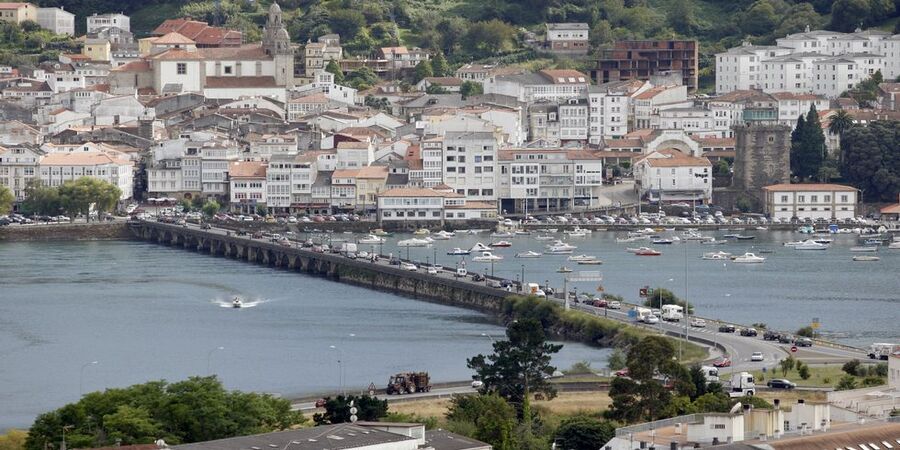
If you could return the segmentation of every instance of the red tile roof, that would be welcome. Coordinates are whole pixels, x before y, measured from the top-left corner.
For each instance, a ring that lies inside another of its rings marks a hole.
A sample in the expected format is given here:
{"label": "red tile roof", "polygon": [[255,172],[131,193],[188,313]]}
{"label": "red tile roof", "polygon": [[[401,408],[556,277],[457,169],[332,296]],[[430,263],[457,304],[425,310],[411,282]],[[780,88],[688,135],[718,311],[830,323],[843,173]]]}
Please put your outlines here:
{"label": "red tile roof", "polygon": [[857,191],[857,189],[849,186],[835,184],[817,183],[803,183],[799,184],[777,184],[763,187],[764,190],[770,191],[787,192],[810,191]]}
{"label": "red tile roof", "polygon": [[277,87],[275,80],[273,76],[241,76],[239,77],[206,77],[206,88],[256,88]]}
{"label": "red tile roof", "polygon": [[121,66],[111,69],[111,71],[116,72],[146,72],[151,70],[149,62],[145,60],[135,60],[127,63]]}
{"label": "red tile roof", "polygon": [[267,167],[266,163],[253,161],[237,161],[229,163],[229,178],[266,178]]}

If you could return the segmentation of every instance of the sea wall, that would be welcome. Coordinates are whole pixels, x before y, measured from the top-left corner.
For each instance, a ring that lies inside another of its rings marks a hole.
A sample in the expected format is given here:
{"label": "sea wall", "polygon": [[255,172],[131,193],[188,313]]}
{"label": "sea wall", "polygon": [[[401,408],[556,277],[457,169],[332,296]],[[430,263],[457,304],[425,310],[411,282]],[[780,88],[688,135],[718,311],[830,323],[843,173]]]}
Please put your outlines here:
{"label": "sea wall", "polygon": [[125,240],[134,238],[125,222],[106,222],[88,224],[82,223],[35,225],[12,225],[0,227],[0,242],[23,241],[60,241],[83,240]]}

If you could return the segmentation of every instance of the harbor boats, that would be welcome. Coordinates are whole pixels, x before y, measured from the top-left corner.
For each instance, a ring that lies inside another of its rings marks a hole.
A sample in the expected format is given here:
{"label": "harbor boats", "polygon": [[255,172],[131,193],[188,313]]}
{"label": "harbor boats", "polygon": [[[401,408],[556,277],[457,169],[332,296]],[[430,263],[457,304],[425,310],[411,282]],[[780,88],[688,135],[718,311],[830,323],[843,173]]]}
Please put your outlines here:
{"label": "harbor boats", "polygon": [[447,252],[447,255],[456,256],[461,256],[468,255],[471,253],[469,250],[465,250],[458,247],[457,247]]}
{"label": "harbor boats", "polygon": [[478,252],[489,251],[492,249],[491,248],[479,242],[474,245],[474,246],[470,248],[470,252]]}
{"label": "harbor boats", "polygon": [[587,229],[580,228],[579,226],[575,226],[572,230],[567,230],[563,232],[571,237],[583,237],[587,235],[587,234],[591,234],[591,230]]}
{"label": "harbor boats", "polygon": [[548,248],[548,249],[545,253],[545,254],[552,255],[569,255],[573,253],[573,249],[568,249],[564,247],[556,247],[555,246]]}
{"label": "harbor boats", "polygon": [[557,273],[571,273],[572,271],[572,269],[565,266],[563,266],[558,269],[557,268]]}
{"label": "harbor boats", "polygon": [[750,240],[755,239],[756,236],[750,235],[737,235],[734,237],[738,240]]}
{"label": "harbor boats", "polygon": [[581,254],[582,255],[577,255],[569,256],[566,260],[571,261],[577,262],[586,261],[597,260],[597,258],[596,257],[591,255]]}
{"label": "harbor boats", "polygon": [[852,260],[857,262],[878,261],[880,260],[880,258],[876,256],[866,255],[857,255],[852,257]]}
{"label": "harbor boats", "polygon": [[234,297],[233,301],[232,302],[232,308],[241,308],[243,307],[243,303],[241,299],[238,297]]}
{"label": "harbor boats", "polygon": [[636,256],[660,256],[661,252],[658,251],[651,248],[645,247],[640,247],[635,253]]}
{"label": "harbor boats", "polygon": [[874,246],[855,246],[857,247],[852,247],[850,248],[850,252],[876,252],[878,251],[878,247]]}
{"label": "harbor boats", "polygon": [[714,238],[710,238],[701,242],[702,245],[720,245],[725,244],[729,241],[723,240],[718,240]]}
{"label": "harbor boats", "polygon": [[793,246],[794,250],[825,250],[829,248],[829,245],[816,242],[812,240],[806,240],[802,242]]}
{"label": "harbor boats", "polygon": [[635,253],[640,250],[640,248],[630,247],[626,247],[625,250],[626,252]]}
{"label": "harbor boats", "polygon": [[655,239],[651,240],[651,243],[659,245],[668,245],[673,244],[674,241],[672,239],[658,238],[659,239]]}
{"label": "harbor boats", "polygon": [[766,259],[766,258],[758,256],[752,253],[745,253],[745,254],[732,258],[732,262],[737,263],[763,263]]}
{"label": "harbor boats", "polygon": [[867,239],[864,241],[864,245],[871,246],[869,245],[874,246],[881,245],[882,243],[881,239],[873,239],[869,238],[871,239]]}
{"label": "harbor boats", "polygon": [[438,232],[431,235],[432,240],[448,240],[454,237],[455,237],[455,233],[442,230]]}
{"label": "harbor boats", "polygon": [[702,259],[707,260],[727,260],[731,258],[733,254],[729,253],[720,251],[718,252],[709,252],[703,254]]}
{"label": "harbor boats", "polygon": [[602,265],[602,261],[598,259],[591,259],[593,260],[588,260],[578,261],[577,264],[582,265]]}
{"label": "harbor boats", "polygon": [[553,243],[548,245],[549,253],[558,254],[563,254],[557,252],[566,252],[570,253],[578,247],[564,242],[560,240],[558,240]]}
{"label": "harbor boats", "polygon": [[528,236],[532,234],[530,231],[521,230],[517,230],[514,234],[518,236]]}
{"label": "harbor boats", "polygon": [[900,241],[896,241],[898,242],[891,242],[888,246],[889,249],[900,249]]}
{"label": "harbor boats", "polygon": [[417,229],[413,234],[417,236],[423,236],[428,235],[430,234],[430,230],[423,228],[419,228],[421,229]]}
{"label": "harbor boats", "polygon": [[427,246],[431,244],[432,240],[430,239],[411,238],[411,239],[402,240],[397,242],[398,247],[423,247]]}
{"label": "harbor boats", "polygon": [[536,240],[541,241],[546,241],[553,240],[556,238],[552,236],[543,235],[539,235],[533,238]]}
{"label": "harbor boats", "polygon": [[505,248],[510,247],[513,245],[508,241],[502,240],[497,242],[493,242],[489,244],[490,247],[499,248]]}
{"label": "harbor boats", "polygon": [[542,256],[542,253],[536,252],[529,250],[530,251],[521,252],[516,254],[516,258],[538,258]]}
{"label": "harbor boats", "polygon": [[495,262],[503,260],[503,257],[499,255],[495,255],[489,251],[482,251],[481,254],[472,258],[472,261],[479,262],[489,262],[487,263]]}
{"label": "harbor boats", "polygon": [[372,230],[371,233],[376,236],[388,236],[391,234],[380,228],[379,228]]}
{"label": "harbor boats", "polygon": [[616,243],[627,243],[634,242],[638,240],[641,240],[637,237],[628,237],[624,238],[616,238]]}
{"label": "harbor boats", "polygon": [[829,245],[833,243],[833,239],[829,238],[824,238],[820,237],[818,238],[814,238],[813,241],[817,243]]}
{"label": "harbor boats", "polygon": [[736,234],[724,234],[723,237],[724,238],[728,239],[732,238],[736,238],[740,235]]}
{"label": "harbor boats", "polygon": [[358,244],[383,244],[386,240],[385,238],[377,236],[373,234],[369,234],[362,238],[357,241]]}
{"label": "harbor boats", "polygon": [[687,240],[691,240],[702,241],[710,239],[714,239],[713,238],[707,237],[700,234],[699,232],[695,231],[687,231],[683,233],[683,238],[681,239]]}
{"label": "harbor boats", "polygon": [[563,232],[565,233],[570,237],[585,237],[587,233],[579,232],[567,231],[569,232]]}

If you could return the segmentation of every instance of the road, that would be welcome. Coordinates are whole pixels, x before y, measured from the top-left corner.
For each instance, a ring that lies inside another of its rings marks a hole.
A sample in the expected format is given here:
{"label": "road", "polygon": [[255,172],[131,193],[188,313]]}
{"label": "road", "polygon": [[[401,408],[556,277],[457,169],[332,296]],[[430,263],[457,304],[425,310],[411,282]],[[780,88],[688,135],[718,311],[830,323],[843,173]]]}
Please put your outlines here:
{"label": "road", "polygon": [[[761,336],[753,337],[743,337],[736,333],[718,333],[718,321],[704,318],[708,327],[701,328],[685,327],[685,321],[673,323],[661,321],[654,325],[646,325],[635,321],[629,317],[627,309],[615,310],[590,306],[572,301],[569,307],[594,315],[611,319],[678,337],[686,334],[689,340],[711,348],[711,359],[717,359],[722,356],[727,356],[732,362],[731,370],[750,371],[766,368],[770,369],[779,361],[791,354],[791,344],[783,344],[776,342],[763,340]],[[831,347],[824,343],[820,346],[817,340],[814,347],[799,349],[794,356],[810,364],[837,363],[855,358],[866,359],[863,350],[841,347]],[[475,283],[469,278],[456,276],[455,267],[447,268],[441,266],[433,276]],[[204,231],[222,235],[232,232],[220,228],[215,227]],[[753,352],[762,352],[764,361],[750,361]],[[388,258],[381,258],[371,263],[383,265],[390,265]],[[197,229],[199,225],[187,223],[187,227]],[[239,236],[252,241],[250,235]],[[360,245],[360,249],[364,250],[370,245]],[[292,240],[292,245],[299,246],[298,242]],[[563,303],[562,299],[554,298],[556,302]],[[399,258],[403,255],[392,255]],[[372,244],[373,249],[378,248]],[[413,262],[418,265],[422,263]]]}

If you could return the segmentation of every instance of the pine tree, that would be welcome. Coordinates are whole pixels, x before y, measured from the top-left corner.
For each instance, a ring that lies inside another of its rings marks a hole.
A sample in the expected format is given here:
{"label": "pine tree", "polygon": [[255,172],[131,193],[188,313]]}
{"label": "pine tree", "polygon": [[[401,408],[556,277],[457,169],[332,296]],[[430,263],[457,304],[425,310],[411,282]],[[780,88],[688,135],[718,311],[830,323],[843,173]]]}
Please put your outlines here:
{"label": "pine tree", "polygon": [[807,179],[816,177],[826,158],[826,150],[824,134],[819,120],[818,113],[814,105],[811,105],[810,109],[807,115],[804,130],[803,142],[804,152],[804,162],[802,165],[804,168],[804,175]]}
{"label": "pine tree", "polygon": [[442,77],[449,76],[449,70],[448,63],[442,52],[438,52],[434,57],[431,62],[433,76],[438,77]]}
{"label": "pine tree", "polygon": [[803,115],[800,115],[797,120],[797,124],[791,134],[790,166],[791,174],[798,177],[801,170],[800,163],[800,159],[802,152],[802,140],[804,135],[805,123],[805,119]]}

